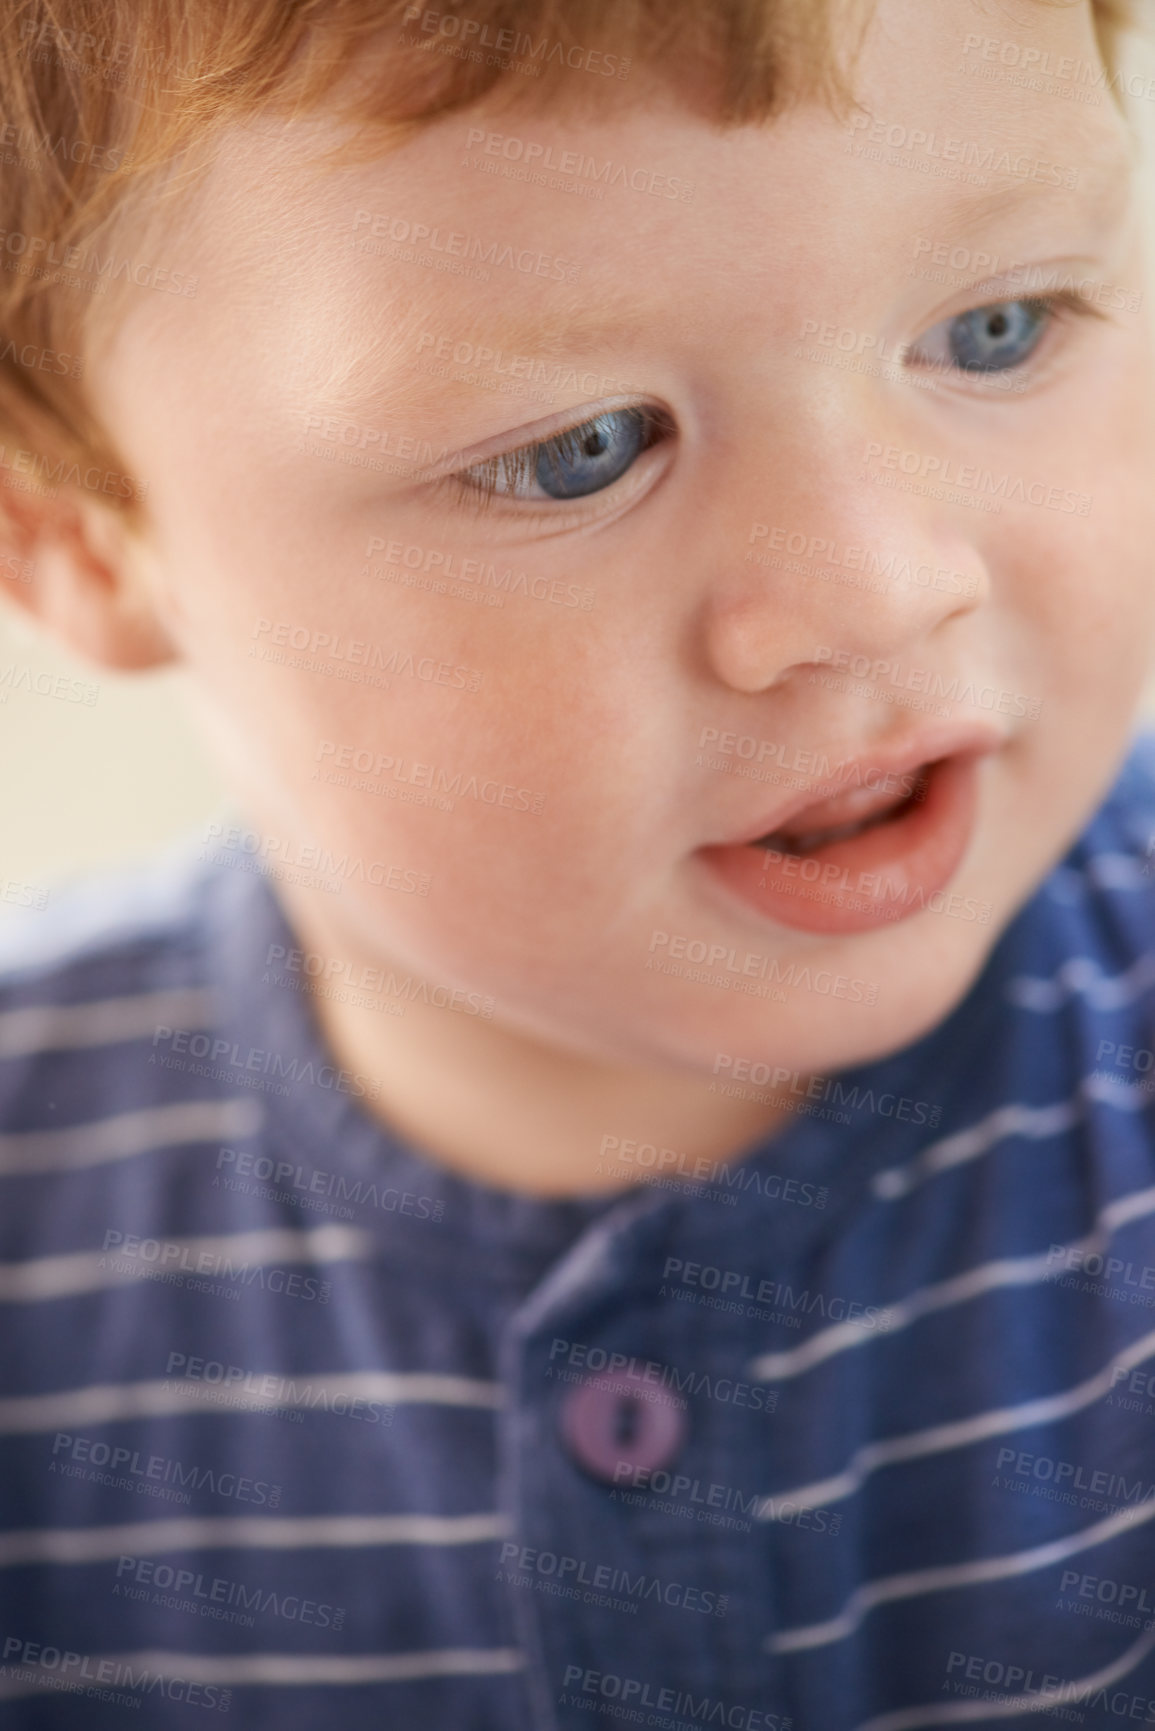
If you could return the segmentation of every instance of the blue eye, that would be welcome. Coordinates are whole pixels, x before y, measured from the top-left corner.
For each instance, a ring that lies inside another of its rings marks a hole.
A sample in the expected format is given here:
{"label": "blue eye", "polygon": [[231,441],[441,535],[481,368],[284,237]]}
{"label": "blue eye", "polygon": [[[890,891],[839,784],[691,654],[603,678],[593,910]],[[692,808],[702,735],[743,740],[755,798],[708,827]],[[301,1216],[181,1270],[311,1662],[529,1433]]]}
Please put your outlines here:
{"label": "blue eye", "polygon": [[1037,301],[1016,300],[974,309],[951,321],[950,338],[953,358],[963,370],[994,371],[1021,364],[1033,352],[1046,328],[1049,310],[1045,304]]}
{"label": "blue eye", "polygon": [[970,310],[936,326],[907,352],[912,359],[935,366],[979,375],[1005,371],[1022,365],[1034,352],[1055,315],[1053,304],[1041,300],[1019,299],[989,304]]}
{"label": "blue eye", "polygon": [[640,454],[645,441],[646,423],[644,415],[637,408],[603,414],[577,428],[569,430],[538,446],[534,478],[545,493],[552,498],[572,498],[596,492],[610,485],[624,474]]}
{"label": "blue eye", "polygon": [[626,474],[641,454],[674,429],[660,410],[632,407],[601,413],[542,442],[495,455],[459,474],[458,480],[489,498],[499,495],[521,501],[549,499],[560,500],[576,499],[608,488]]}

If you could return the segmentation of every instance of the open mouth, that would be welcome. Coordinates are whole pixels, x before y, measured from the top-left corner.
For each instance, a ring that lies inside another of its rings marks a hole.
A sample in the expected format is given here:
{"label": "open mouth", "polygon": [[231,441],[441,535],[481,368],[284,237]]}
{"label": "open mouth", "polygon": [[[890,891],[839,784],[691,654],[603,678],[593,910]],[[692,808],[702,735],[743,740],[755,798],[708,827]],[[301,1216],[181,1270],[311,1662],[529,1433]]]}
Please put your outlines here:
{"label": "open mouth", "polygon": [[900,778],[888,777],[888,788],[816,789],[820,797],[786,815],[775,828],[744,843],[700,848],[697,855],[713,877],[750,907],[779,924],[816,933],[855,933],[898,922],[925,910],[950,911],[943,894],[967,852],[975,822],[980,761],[998,742],[984,743],[918,763]]}
{"label": "open mouth", "polygon": [[887,795],[867,790],[850,790],[817,802],[779,828],[758,839],[753,845],[766,849],[801,855],[813,854],[832,844],[851,840],[868,831],[901,820],[912,806],[924,802],[934,765],[922,765],[907,781],[913,784],[908,792]]}

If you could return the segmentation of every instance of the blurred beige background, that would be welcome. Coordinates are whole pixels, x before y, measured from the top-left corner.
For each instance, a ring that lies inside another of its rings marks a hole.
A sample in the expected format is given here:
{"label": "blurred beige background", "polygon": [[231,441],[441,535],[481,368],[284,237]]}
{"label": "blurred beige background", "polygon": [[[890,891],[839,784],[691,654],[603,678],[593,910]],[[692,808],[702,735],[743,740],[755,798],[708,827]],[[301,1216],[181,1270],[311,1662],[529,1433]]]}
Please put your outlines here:
{"label": "blurred beige background", "polygon": [[[74,877],[154,856],[179,837],[193,833],[228,806],[224,785],[197,734],[180,674],[121,676],[88,666],[51,643],[0,596],[0,866],[0,921],[19,908],[51,903],[53,888]],[[1137,101],[1130,109],[1147,147],[1152,262],[1155,267],[1155,101]],[[1131,45],[1126,67],[1150,78],[1155,72],[1155,0],[1149,0],[1152,40]],[[1147,713],[1155,723],[1155,679],[1148,691]],[[100,686],[95,702],[74,701],[74,693],[90,695],[93,684]],[[1155,269],[1147,293],[1147,306],[1155,309]],[[1155,548],[1150,579],[1155,583]]]}
{"label": "blurred beige background", "polygon": [[[112,867],[160,852],[173,840],[199,827],[228,804],[223,783],[197,735],[179,674],[115,675],[81,660],[54,644],[6,603],[0,604],[0,811],[0,917],[19,905],[35,906],[31,893],[102,867]],[[89,697],[97,686],[96,703],[73,700],[72,694]]]}

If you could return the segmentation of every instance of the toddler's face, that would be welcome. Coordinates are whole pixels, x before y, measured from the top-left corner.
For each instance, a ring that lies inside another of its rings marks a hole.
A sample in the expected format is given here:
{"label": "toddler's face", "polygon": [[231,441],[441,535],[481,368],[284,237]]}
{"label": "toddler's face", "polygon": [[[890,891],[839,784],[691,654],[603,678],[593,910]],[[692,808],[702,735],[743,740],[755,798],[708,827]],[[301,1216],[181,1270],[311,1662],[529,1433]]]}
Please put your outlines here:
{"label": "toddler's face", "polygon": [[[329,135],[301,123],[228,134],[204,190],[168,241],[172,264],[200,275],[195,300],[140,295],[97,370],[113,433],[149,491],[157,604],[203,692],[253,825],[283,860],[316,846],[338,863],[339,894],[290,891],[304,943],[494,996],[498,1018],[549,1041],[631,1062],[713,1070],[719,1052],[827,1070],[907,1043],[954,1006],[1012,913],[1079,827],[1115,771],[1147,668],[1155,590],[1155,398],[1128,135],[1111,99],[1063,100],[1096,54],[1088,9],[1033,6],[1001,35],[1051,56],[1042,89],[1009,77],[967,0],[883,0],[857,78],[863,114],[802,105],[768,125],[721,132],[674,94],[574,70],[575,95],[603,94],[600,107],[491,105],[443,120],[380,161],[316,173],[310,163]],[[428,896],[406,893],[406,870],[431,874]]]}

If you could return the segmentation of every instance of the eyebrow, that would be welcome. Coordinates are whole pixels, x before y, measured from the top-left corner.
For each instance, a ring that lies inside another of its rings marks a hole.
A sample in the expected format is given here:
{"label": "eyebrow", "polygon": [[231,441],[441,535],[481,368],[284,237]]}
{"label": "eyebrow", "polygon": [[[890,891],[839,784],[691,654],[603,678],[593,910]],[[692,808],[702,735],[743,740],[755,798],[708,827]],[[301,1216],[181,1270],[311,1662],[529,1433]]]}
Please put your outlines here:
{"label": "eyebrow", "polygon": [[608,337],[626,344],[653,326],[654,311],[640,306],[637,291],[615,295],[600,284],[596,291],[596,305],[590,305],[589,292],[575,285],[579,292],[569,294],[563,302],[553,300],[547,309],[527,309],[508,325],[479,310],[464,311],[458,328],[435,333],[456,342],[480,343],[508,355],[513,353],[543,361],[560,360],[595,345],[603,345]]}
{"label": "eyebrow", "polygon": [[1097,157],[1087,172],[1080,171],[1078,184],[1074,187],[1035,182],[1032,178],[1015,178],[965,198],[956,211],[942,219],[940,238],[948,242],[963,238],[1032,207],[1042,208],[1059,193],[1071,203],[1095,213],[1097,227],[1107,229],[1120,217],[1131,196],[1135,161],[1124,149]]}
{"label": "eyebrow", "polygon": [[[413,306],[384,342],[372,346],[386,353],[344,357],[341,382],[332,378],[323,394],[327,406],[358,414],[385,409],[389,414],[422,412],[443,385],[446,399],[455,393],[452,379],[439,380],[417,366],[423,355],[437,359],[434,348],[418,351],[418,337],[425,332],[510,360],[515,356],[540,364],[574,361],[593,347],[604,351],[598,361],[581,369],[612,376],[614,362],[604,357],[606,341],[624,347],[653,326],[654,310],[640,305],[636,292],[614,295],[603,282],[595,287],[596,304],[590,305],[590,290],[579,282],[566,287],[564,299],[552,298],[547,308],[527,308],[508,324],[477,307],[450,309],[424,303]],[[1056,195],[1094,214],[1096,228],[1107,229],[1120,217],[1131,196],[1135,159],[1125,148],[1115,146],[1097,155],[1074,189],[1017,177],[961,197],[958,207],[938,220],[936,238],[952,243],[1030,208],[1050,208]],[[380,371],[382,376],[366,388],[360,384],[362,376]],[[404,378],[394,370],[398,362],[408,363]],[[385,406],[383,388],[384,373],[390,373]],[[468,366],[470,362],[449,360],[446,365]],[[374,367],[387,357],[388,366]]]}
{"label": "eyebrow", "polygon": [[[569,362],[581,373],[593,372],[611,379],[617,363],[603,353],[607,340],[617,349],[653,325],[653,312],[640,306],[637,293],[613,294],[600,284],[594,305],[580,283],[573,285],[560,303],[555,298],[547,308],[525,310],[512,322],[501,322],[483,307],[445,309],[425,303],[411,308],[383,341],[372,345],[353,360],[348,357],[317,393],[329,408],[356,415],[384,408],[391,414],[423,411],[441,391],[448,400],[458,389],[451,377],[442,379],[417,366],[424,358],[453,369],[477,365],[477,350],[487,351],[483,369],[498,355],[505,364],[514,357],[545,365]],[[435,345],[418,350],[418,340],[426,332],[453,345],[468,345],[474,352],[474,359],[437,358]],[[594,346],[603,351],[596,362],[580,360]],[[623,392],[635,388],[627,378],[619,384]],[[366,386],[361,381],[367,373],[373,382]]]}

